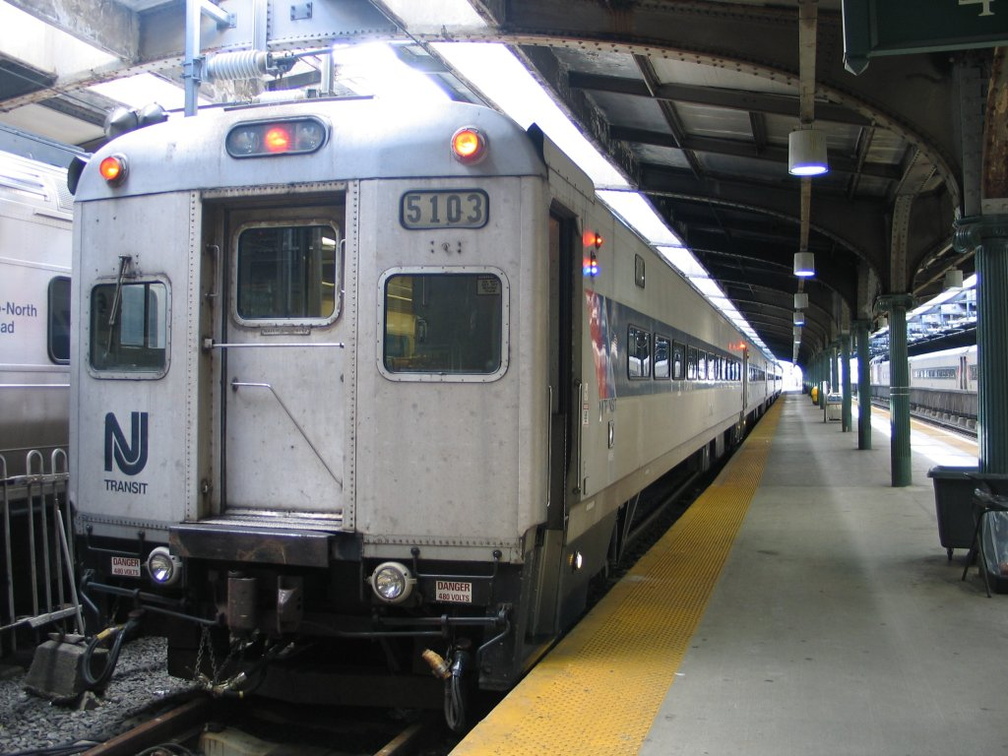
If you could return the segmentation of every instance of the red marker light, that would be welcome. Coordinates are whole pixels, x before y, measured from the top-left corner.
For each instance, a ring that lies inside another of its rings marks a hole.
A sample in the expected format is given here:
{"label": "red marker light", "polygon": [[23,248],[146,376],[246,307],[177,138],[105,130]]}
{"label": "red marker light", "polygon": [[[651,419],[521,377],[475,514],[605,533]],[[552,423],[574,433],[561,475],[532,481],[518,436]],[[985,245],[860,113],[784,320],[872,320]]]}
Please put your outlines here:
{"label": "red marker light", "polygon": [[583,245],[586,247],[592,247],[597,250],[603,245],[603,238],[597,231],[587,230],[583,234]]}
{"label": "red marker light", "polygon": [[264,144],[267,151],[271,153],[276,153],[285,152],[290,149],[291,143],[291,133],[286,127],[275,126],[267,130],[264,136]]}
{"label": "red marker light", "polygon": [[487,150],[487,141],[485,136],[478,130],[472,127],[464,127],[454,133],[451,140],[451,146],[453,154],[459,161],[468,164],[476,163],[485,157]]}
{"label": "red marker light", "polygon": [[328,129],[322,121],[312,116],[281,121],[245,122],[234,125],[229,131],[225,140],[225,148],[230,156],[236,158],[257,158],[267,156],[283,156],[316,152],[326,143],[328,136]]}
{"label": "red marker light", "polygon": [[126,178],[127,168],[125,158],[120,155],[112,155],[103,159],[99,165],[99,172],[108,184],[114,186],[120,184]]}

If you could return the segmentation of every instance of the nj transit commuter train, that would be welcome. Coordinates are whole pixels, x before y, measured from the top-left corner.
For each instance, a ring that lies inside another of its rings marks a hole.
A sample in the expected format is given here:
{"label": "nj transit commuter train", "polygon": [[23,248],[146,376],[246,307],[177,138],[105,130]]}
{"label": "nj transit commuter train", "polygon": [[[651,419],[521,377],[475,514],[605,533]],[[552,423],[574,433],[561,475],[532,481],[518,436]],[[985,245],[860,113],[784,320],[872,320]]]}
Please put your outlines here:
{"label": "nj transit commuter train", "polygon": [[209,111],[124,134],[94,155],[80,176],[76,199],[73,378],[71,389],[71,489],[83,557],[93,571],[84,590],[93,598],[124,592],[159,619],[169,638],[169,670],[225,693],[250,689],[291,699],[445,706],[452,726],[462,726],[466,689],[509,689],[584,608],[589,584],[619,552],[622,522],[639,492],[679,463],[707,464],[734,444],[779,393],[779,370],[689,284],[596,199],[591,181],[534,126],[528,133],[491,108],[457,103],[423,109],[364,99],[316,100]]}
{"label": "nj transit commuter train", "polygon": [[[0,479],[24,475],[28,470],[27,455],[34,450],[41,455],[33,461],[31,472],[38,473],[49,469],[52,451],[68,444],[70,330],[70,268],[72,245],[72,198],[67,189],[66,168],[0,150],[0,459]],[[17,134],[19,142],[28,143],[33,137]],[[11,129],[4,129],[0,137],[12,136]]]}

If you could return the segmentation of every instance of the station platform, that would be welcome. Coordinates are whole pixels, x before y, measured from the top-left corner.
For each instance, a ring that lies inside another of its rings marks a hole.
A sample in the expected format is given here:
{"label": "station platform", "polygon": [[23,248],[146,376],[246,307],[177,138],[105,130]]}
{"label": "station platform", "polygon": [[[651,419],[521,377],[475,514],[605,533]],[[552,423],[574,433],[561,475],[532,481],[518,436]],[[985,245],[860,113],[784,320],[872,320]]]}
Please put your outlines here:
{"label": "station platform", "polygon": [[578,754],[804,756],[992,754],[1008,752],[1008,594],[988,597],[975,567],[961,580],[966,551],[955,551],[950,561],[939,541],[933,486],[926,472],[935,465],[976,465],[976,443],[913,423],[913,485],[892,488],[887,416],[873,410],[873,450],[857,450],[857,426],[845,433],[803,394],[792,393],[776,402],[708,489],[650,551],[451,753],[456,754]]}

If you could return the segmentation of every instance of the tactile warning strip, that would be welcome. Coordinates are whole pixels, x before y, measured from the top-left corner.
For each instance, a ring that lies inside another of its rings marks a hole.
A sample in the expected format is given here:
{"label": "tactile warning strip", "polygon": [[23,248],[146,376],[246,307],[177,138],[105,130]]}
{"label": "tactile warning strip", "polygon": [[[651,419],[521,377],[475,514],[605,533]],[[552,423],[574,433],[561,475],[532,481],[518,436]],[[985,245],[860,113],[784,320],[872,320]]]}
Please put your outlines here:
{"label": "tactile warning strip", "polygon": [[689,646],[761,477],[784,402],[775,403],[712,484],[662,538],[604,598],[451,753],[456,754],[505,754],[509,756],[567,754],[608,756],[637,753]]}

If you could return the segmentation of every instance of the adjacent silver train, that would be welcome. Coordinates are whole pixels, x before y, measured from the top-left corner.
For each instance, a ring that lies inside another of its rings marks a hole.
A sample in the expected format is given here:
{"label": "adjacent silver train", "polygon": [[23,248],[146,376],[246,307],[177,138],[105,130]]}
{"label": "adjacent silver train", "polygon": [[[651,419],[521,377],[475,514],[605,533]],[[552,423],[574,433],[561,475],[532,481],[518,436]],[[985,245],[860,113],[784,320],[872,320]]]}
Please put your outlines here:
{"label": "adjacent silver train", "polygon": [[[978,413],[978,369],[977,346],[973,344],[909,357],[910,407],[912,412],[951,426],[975,430]],[[880,359],[871,363],[871,387],[873,399],[888,402],[890,394],[890,366],[888,360]]]}
{"label": "adjacent silver train", "polygon": [[145,611],[169,637],[169,669],[224,694],[252,689],[289,699],[445,705],[451,723],[460,727],[467,689],[509,689],[584,608],[590,582],[619,553],[622,526],[639,492],[681,463],[705,465],[735,444],[780,392],[780,370],[596,198],[590,180],[534,127],[528,133],[492,109],[456,103],[427,109],[356,98],[229,108],[151,126],[116,138],[89,160],[77,185],[71,401],[71,499],[77,510],[78,551],[90,570],[84,590],[97,607],[105,597]]}
{"label": "adjacent silver train", "polygon": [[[48,464],[53,449],[66,448],[68,437],[70,333],[70,271],[72,247],[72,198],[67,188],[65,168],[0,150],[0,460],[0,479],[24,475],[28,470],[27,455],[33,450],[41,452],[36,461]],[[32,138],[6,129],[0,135],[0,148],[8,136],[25,143]],[[32,473],[43,472],[37,464],[32,466]]]}
{"label": "adjacent silver train", "polygon": [[[911,387],[971,392],[976,393],[978,377],[977,348],[975,344],[970,346],[947,349],[909,357],[909,374]],[[885,359],[871,362],[871,381],[873,386],[888,386],[890,381],[889,362]]]}

